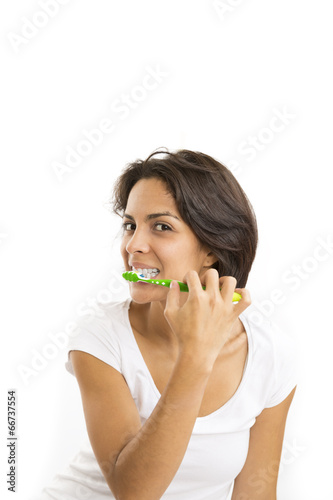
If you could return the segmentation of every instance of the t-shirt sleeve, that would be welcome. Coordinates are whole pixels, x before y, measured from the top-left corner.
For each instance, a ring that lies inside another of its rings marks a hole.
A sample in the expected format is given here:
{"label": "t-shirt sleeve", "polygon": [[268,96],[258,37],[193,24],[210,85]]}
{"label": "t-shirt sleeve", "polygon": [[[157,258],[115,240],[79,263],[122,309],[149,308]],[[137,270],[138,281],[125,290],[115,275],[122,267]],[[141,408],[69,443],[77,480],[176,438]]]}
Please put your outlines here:
{"label": "t-shirt sleeve", "polygon": [[64,367],[73,375],[75,375],[70,357],[70,350],[79,350],[91,354],[121,372],[121,354],[119,342],[115,330],[115,326],[110,319],[97,317],[89,321],[84,316],[78,320],[70,335],[67,346],[67,360]]}
{"label": "t-shirt sleeve", "polygon": [[299,361],[299,354],[296,340],[280,328],[275,324],[270,322],[273,346],[273,363],[271,368],[272,370],[272,382],[270,394],[268,400],[266,401],[265,408],[269,408],[277,405],[283,401],[288,396],[292,390],[298,383]]}

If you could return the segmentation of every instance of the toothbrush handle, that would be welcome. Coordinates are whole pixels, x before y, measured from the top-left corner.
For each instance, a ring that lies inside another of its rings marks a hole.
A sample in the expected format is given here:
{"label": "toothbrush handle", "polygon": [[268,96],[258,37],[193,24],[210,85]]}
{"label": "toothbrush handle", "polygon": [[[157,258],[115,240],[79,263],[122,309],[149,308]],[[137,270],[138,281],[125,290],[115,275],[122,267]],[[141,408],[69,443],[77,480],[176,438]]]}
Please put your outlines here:
{"label": "toothbrush handle", "polygon": [[185,292],[189,292],[188,286],[185,283],[181,282],[178,281],[179,287],[180,287],[180,291]]}
{"label": "toothbrush handle", "polygon": [[[148,280],[146,281],[150,282],[154,284],[157,284],[170,288],[171,282],[174,281],[170,279],[166,279],[162,281],[157,280],[159,281],[158,282],[155,280]],[[188,286],[184,283],[179,281],[178,282],[180,289],[180,291],[185,292],[189,292]]]}
{"label": "toothbrush handle", "polygon": [[[163,281],[155,280],[148,280],[146,281],[154,284],[157,284],[170,288],[171,282],[174,280],[168,279],[164,279]],[[190,291],[189,290],[186,284],[182,282],[178,281],[179,287],[180,287],[180,291],[186,292]]]}
{"label": "toothbrush handle", "polygon": [[[184,292],[188,292],[189,291],[188,287],[185,283],[181,282],[178,281],[179,287],[180,287],[180,291]],[[234,291],[232,302],[238,301],[242,298],[241,295],[235,292]],[[166,284],[164,286],[170,287],[171,281],[173,280],[165,280],[162,282]],[[202,286],[203,290],[204,290],[207,288],[204,286]]]}

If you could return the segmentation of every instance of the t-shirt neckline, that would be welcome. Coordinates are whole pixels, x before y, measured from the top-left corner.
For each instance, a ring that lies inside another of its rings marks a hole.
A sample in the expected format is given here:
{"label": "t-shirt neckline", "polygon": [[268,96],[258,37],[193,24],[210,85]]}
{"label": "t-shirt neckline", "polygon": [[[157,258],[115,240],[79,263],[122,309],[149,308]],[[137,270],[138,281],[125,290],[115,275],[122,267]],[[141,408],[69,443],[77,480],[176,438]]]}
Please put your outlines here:
{"label": "t-shirt neckline", "polygon": [[[252,362],[253,349],[252,340],[252,336],[250,326],[244,313],[240,313],[239,317],[244,327],[244,329],[247,335],[248,345],[248,351],[242,376],[240,383],[234,394],[221,407],[207,415],[199,417],[197,417],[197,421],[204,421],[222,413],[233,402],[238,398],[244,387],[248,378]],[[155,383],[142,354],[133,332],[129,317],[129,311],[132,298],[130,297],[125,300],[124,307],[125,319],[129,335],[131,340],[147,378],[148,379],[156,397],[160,399],[161,395],[155,384]]]}

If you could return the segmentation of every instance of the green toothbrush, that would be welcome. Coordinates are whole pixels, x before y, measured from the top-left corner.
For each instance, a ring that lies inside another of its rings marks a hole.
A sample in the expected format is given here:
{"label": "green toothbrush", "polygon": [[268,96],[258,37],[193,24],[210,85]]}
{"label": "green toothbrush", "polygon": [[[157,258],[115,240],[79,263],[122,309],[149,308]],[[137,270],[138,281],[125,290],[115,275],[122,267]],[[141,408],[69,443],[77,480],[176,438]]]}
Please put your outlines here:
{"label": "green toothbrush", "polygon": [[[136,282],[140,281],[163,286],[170,287],[170,285],[173,280],[169,279],[158,280],[154,279],[148,279],[142,274],[132,271],[127,271],[122,274],[122,277],[127,280],[132,282]],[[185,283],[178,281],[180,287],[180,291],[185,292],[189,291],[188,287]],[[234,292],[232,301],[234,302],[238,301],[242,298],[240,294]],[[205,290],[207,288],[204,286],[201,287]]]}

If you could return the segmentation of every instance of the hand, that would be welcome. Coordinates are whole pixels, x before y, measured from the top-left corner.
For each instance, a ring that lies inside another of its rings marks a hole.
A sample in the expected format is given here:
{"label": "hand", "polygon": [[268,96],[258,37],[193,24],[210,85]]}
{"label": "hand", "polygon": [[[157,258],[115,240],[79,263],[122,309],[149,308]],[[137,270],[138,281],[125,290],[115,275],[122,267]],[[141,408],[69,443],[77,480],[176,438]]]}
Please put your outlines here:
{"label": "hand", "polygon": [[[233,327],[240,313],[244,311],[251,303],[250,293],[245,289],[235,289],[237,280],[233,277],[227,276],[219,278],[217,269],[209,269],[202,278],[202,284],[197,272],[192,270],[187,273],[183,280],[189,287],[187,299],[181,307],[179,284],[174,280],[168,294],[164,314],[179,343],[179,353],[189,353],[195,356],[202,362],[206,361],[212,367],[223,347],[230,338]],[[233,294],[235,290],[242,295],[242,299],[236,304],[232,303]],[[206,285],[206,290],[202,290],[202,285]]]}

